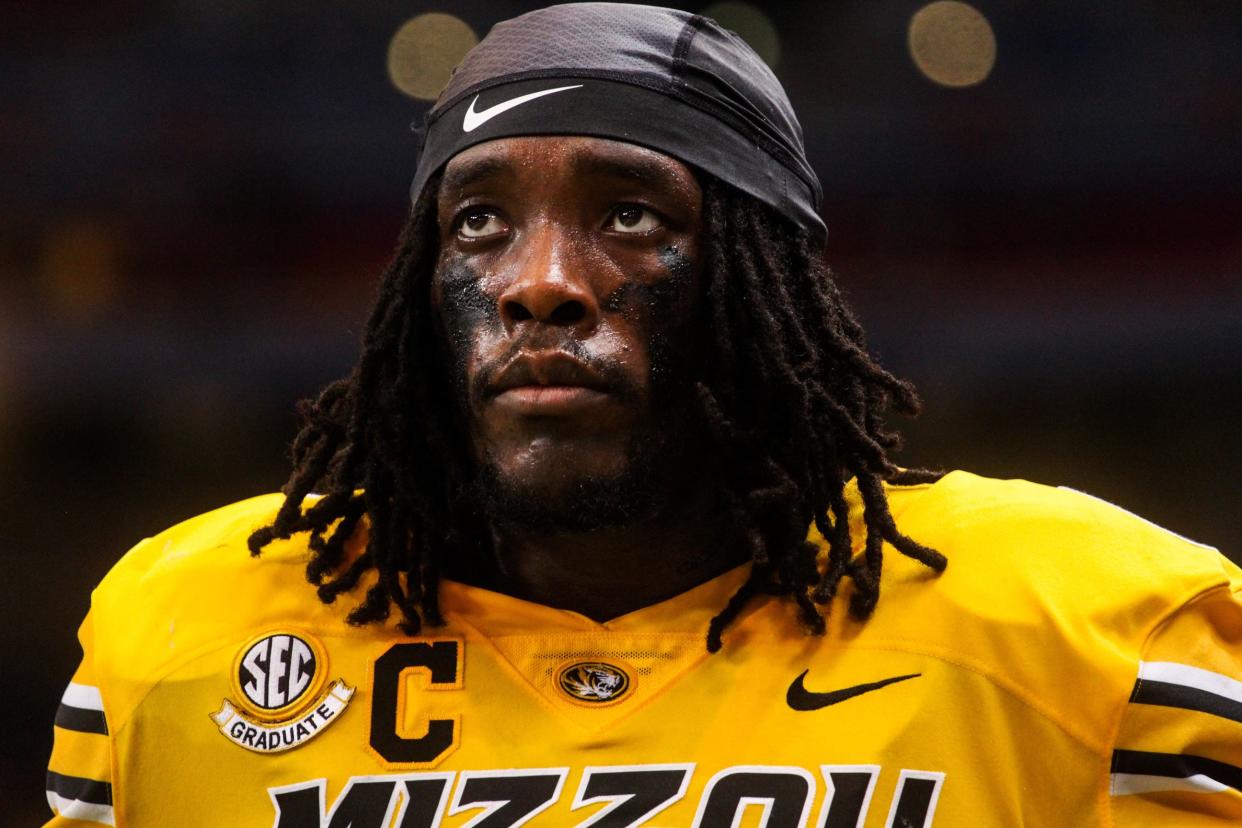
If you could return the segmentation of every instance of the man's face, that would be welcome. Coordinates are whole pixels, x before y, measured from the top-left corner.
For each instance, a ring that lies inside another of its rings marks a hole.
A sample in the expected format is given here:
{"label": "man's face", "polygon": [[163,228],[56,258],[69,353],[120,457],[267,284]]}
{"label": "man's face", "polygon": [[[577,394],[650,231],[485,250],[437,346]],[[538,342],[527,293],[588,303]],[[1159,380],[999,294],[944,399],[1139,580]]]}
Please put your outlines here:
{"label": "man's face", "polygon": [[466,150],[447,163],[438,194],[440,252],[431,290],[461,405],[468,417],[472,448],[492,510],[503,520],[552,527],[590,529],[647,517],[676,469],[686,430],[700,266],[702,190],[688,166],[663,154],[627,143],[586,137],[525,137],[496,140]]}

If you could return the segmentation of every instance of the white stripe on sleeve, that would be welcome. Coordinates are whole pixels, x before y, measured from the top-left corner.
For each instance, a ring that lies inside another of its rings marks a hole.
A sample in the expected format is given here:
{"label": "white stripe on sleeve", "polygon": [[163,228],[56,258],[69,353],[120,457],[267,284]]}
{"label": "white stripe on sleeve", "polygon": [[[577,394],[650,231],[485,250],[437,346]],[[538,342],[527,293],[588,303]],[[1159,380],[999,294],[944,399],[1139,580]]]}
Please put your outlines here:
{"label": "white stripe on sleeve", "polygon": [[1228,786],[1204,774],[1197,774],[1187,777],[1172,777],[1141,774],[1113,773],[1110,778],[1110,793],[1115,796],[1132,795],[1163,791],[1187,791],[1215,793],[1230,790]]}
{"label": "white stripe on sleeve", "polygon": [[80,801],[62,797],[53,791],[47,791],[47,800],[54,813],[65,818],[93,822],[109,826],[116,826],[113,806]]}
{"label": "white stripe on sleeve", "polygon": [[1227,676],[1200,668],[1173,662],[1145,662],[1140,662],[1138,676],[1141,680],[1156,681],[1197,689],[1238,702],[1242,704],[1242,683]]}
{"label": "white stripe on sleeve", "polygon": [[70,682],[62,697],[62,703],[68,706],[90,710],[103,711],[102,697],[97,687]]}

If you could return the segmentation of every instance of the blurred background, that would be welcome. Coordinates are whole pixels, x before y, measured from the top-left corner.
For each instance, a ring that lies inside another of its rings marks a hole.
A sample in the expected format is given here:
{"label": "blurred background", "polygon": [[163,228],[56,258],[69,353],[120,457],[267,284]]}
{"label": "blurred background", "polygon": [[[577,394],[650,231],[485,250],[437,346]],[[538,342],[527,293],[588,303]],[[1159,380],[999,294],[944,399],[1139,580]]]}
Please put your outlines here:
{"label": "blurred background", "polygon": [[[4,751],[0,753],[0,811],[5,825],[37,824],[47,812],[41,793],[54,709],[79,656],[74,634],[95,583],[131,544],[183,518],[282,485],[295,401],[349,370],[378,274],[394,246],[416,160],[412,130],[457,58],[495,22],[536,7],[532,2],[185,1],[4,3],[0,77],[0,541],[8,585],[3,592]],[[927,413],[909,425],[903,461],[1073,486],[1117,503],[1181,534],[1242,554],[1238,477],[1242,458],[1242,5],[1235,3],[944,2],[823,0],[759,7],[736,2],[676,5],[714,16],[749,40],[782,78],[801,117],[810,157],[824,184],[831,260],[887,365],[920,385]]]}

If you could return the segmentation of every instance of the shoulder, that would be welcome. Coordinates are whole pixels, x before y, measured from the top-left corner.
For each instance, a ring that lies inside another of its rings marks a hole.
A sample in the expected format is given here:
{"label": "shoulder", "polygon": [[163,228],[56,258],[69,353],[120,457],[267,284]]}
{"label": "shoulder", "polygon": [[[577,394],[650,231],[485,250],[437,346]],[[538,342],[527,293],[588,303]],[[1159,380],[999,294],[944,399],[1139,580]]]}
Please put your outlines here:
{"label": "shoulder", "polygon": [[954,471],[931,486],[891,489],[892,508],[900,531],[950,557],[946,583],[968,593],[986,593],[998,600],[1033,599],[1042,604],[1070,601],[1085,608],[1095,605],[1147,603],[1146,611],[1157,615],[1203,591],[1228,582],[1231,565],[1215,548],[1191,541],[1104,500],[1077,491],[1018,480],[1000,480]]}
{"label": "shoulder", "polygon": [[[165,595],[187,591],[193,586],[213,583],[256,567],[246,546],[249,535],[272,520],[284,499],[278,493],[252,498],[222,507],[184,521],[138,543],[117,562],[101,582],[93,597],[95,606],[112,601],[125,601],[140,596],[148,603]],[[286,543],[283,548],[274,548],[275,554],[264,556],[264,567],[289,563],[291,548]]]}
{"label": "shoulder", "polygon": [[248,499],[187,520],[137,544],[117,563],[94,591],[91,604],[92,656],[103,681],[139,691],[175,669],[258,629],[290,627],[312,631],[340,627],[348,607],[322,605],[303,573],[309,554],[305,535],[270,544],[259,557],[251,556],[246,542],[251,532],[271,522],[284,499],[275,494]]}
{"label": "shoulder", "polygon": [[1107,723],[1114,722],[1132,690],[1140,661],[1155,633],[1202,598],[1239,580],[1239,569],[1212,548],[1182,538],[1116,506],[1082,493],[1018,480],[995,480],[955,471],[932,485],[889,488],[889,503],[899,531],[944,554],[950,563],[939,576],[891,548],[885,552],[881,599],[872,618],[864,623],[836,621],[841,638],[878,650],[890,649],[931,655],[961,671],[979,676],[1101,752]]}
{"label": "shoulder", "polygon": [[1238,568],[1216,550],[1181,537],[1107,502],[1075,491],[1018,480],[995,480],[955,471],[933,485],[891,488],[890,503],[899,531],[947,556],[948,568],[938,576],[890,548],[884,557],[883,594],[871,623],[874,634],[915,640],[1007,670],[1017,654],[1036,661],[1059,663],[1064,671],[1077,663],[1088,670],[1113,660],[1122,674],[1131,670],[1150,635],[1164,622],[1201,595],[1228,585],[1239,576]]}

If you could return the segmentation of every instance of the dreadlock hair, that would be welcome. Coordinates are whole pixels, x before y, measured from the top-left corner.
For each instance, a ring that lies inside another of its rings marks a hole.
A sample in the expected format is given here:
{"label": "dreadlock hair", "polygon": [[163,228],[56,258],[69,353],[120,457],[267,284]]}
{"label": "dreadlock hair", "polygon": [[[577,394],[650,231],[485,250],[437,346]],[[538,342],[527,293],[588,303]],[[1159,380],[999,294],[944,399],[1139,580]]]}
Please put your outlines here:
{"label": "dreadlock hair", "polygon": [[[889,458],[900,438],[883,424],[891,410],[913,417],[921,406],[913,387],[889,373],[867,353],[862,328],[849,311],[822,257],[822,245],[782,215],[718,180],[702,175],[704,187],[702,367],[692,390],[713,451],[709,452],[738,542],[746,545],[752,564],[750,575],[708,626],[708,651],[720,650],[723,632],[756,594],[788,596],[808,632],[822,635],[826,626],[819,606],[829,603],[846,577],[854,584],[848,609],[859,619],[869,617],[879,598],[883,542],[939,572],[947,566],[945,557],[897,531],[881,482],[914,483],[938,479],[939,472],[898,469]],[[292,445],[293,473],[282,490],[286,498],[272,523],[249,536],[254,556],[273,540],[308,532],[311,555],[305,574],[326,604],[356,586],[364,574],[375,569],[379,576],[347,618],[357,626],[387,619],[395,605],[403,632],[443,623],[437,600],[442,563],[476,559],[493,541],[471,496],[473,473],[430,303],[430,282],[437,254],[435,206],[438,181],[432,180],[413,207],[366,328],[361,358],[350,375],[327,386],[315,400],[300,404],[303,424]],[[865,530],[861,554],[854,556],[844,487],[851,476],[858,482]],[[370,524],[365,550],[347,562],[345,546],[365,514]],[[812,521],[829,545],[825,562],[806,533]],[[324,496],[303,507],[313,488]]]}

